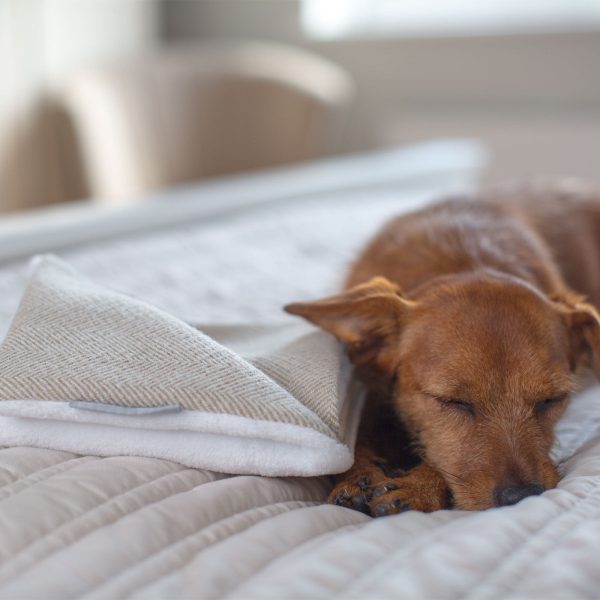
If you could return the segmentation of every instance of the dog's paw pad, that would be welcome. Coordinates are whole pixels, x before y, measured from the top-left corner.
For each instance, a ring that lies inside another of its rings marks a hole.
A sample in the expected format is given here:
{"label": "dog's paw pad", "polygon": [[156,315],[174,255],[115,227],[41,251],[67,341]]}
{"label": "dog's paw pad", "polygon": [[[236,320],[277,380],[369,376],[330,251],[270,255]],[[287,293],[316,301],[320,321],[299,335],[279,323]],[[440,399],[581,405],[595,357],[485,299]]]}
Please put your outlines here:
{"label": "dog's paw pad", "polygon": [[351,500],[351,504],[353,509],[368,515],[372,514],[371,513],[369,503],[367,499],[363,494],[359,496],[354,496]]}
{"label": "dog's paw pad", "polygon": [[392,502],[375,506],[372,512],[375,517],[386,516],[403,512],[407,511],[411,509],[410,505],[399,499],[392,500]]}
{"label": "dog's paw pad", "polygon": [[371,487],[372,484],[370,479],[366,477],[364,477],[357,481],[357,485],[359,489],[364,491],[365,490]]}

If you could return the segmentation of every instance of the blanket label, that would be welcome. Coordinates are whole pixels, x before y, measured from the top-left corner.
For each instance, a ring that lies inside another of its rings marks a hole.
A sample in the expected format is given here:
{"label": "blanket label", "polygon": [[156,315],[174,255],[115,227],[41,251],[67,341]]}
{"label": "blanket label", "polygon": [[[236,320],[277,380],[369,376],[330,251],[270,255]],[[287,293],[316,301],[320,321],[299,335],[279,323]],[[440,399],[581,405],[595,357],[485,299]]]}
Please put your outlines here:
{"label": "blanket label", "polygon": [[129,415],[133,416],[175,413],[182,411],[181,406],[171,405],[152,407],[132,407],[112,404],[83,401],[70,401],[69,406],[76,409],[100,412],[112,413],[122,415]]}

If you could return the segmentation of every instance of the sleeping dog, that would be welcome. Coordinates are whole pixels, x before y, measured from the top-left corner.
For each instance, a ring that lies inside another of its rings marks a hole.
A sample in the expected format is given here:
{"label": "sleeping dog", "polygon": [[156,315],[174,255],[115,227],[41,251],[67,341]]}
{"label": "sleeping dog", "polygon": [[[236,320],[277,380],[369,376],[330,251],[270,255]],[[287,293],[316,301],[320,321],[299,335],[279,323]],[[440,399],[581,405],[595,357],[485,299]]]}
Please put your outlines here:
{"label": "sleeping dog", "polygon": [[560,476],[549,456],[556,423],[561,416],[576,385],[575,372],[591,366],[600,352],[600,320],[595,308],[600,306],[600,203],[591,191],[560,188],[491,194],[481,198],[454,198],[394,219],[379,232],[352,267],[344,293],[321,300],[288,305],[285,310],[305,318],[337,337],[347,348],[348,354],[370,391],[357,442],[355,463],[349,471],[339,476],[328,501],[379,516],[413,509],[428,512],[444,508],[479,509],[512,504],[556,486]]}

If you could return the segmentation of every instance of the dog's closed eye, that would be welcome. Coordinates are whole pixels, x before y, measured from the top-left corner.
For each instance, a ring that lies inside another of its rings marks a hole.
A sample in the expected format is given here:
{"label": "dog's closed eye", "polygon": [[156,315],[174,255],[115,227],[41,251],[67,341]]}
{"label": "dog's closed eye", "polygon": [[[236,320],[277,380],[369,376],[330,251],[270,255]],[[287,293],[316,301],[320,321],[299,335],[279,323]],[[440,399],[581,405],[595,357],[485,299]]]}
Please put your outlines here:
{"label": "dog's closed eye", "polygon": [[436,401],[443,406],[447,408],[464,412],[471,415],[475,415],[475,410],[473,406],[466,402],[450,398],[435,396],[433,396]]}
{"label": "dog's closed eye", "polygon": [[564,393],[553,397],[547,398],[536,403],[535,406],[535,411],[536,415],[540,416],[545,414],[554,408],[562,405],[568,398],[568,394]]}

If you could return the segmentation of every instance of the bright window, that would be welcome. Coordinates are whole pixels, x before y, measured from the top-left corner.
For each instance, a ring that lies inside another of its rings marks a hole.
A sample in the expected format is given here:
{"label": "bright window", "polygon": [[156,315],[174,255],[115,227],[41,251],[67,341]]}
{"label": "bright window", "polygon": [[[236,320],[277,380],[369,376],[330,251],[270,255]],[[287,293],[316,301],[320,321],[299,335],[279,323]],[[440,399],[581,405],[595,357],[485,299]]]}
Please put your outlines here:
{"label": "bright window", "polygon": [[370,36],[389,36],[470,35],[518,32],[534,32],[600,29],[600,0],[302,0],[302,22],[306,33],[312,37],[324,39]]}

